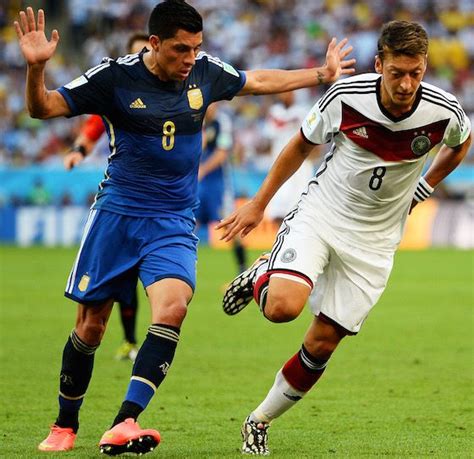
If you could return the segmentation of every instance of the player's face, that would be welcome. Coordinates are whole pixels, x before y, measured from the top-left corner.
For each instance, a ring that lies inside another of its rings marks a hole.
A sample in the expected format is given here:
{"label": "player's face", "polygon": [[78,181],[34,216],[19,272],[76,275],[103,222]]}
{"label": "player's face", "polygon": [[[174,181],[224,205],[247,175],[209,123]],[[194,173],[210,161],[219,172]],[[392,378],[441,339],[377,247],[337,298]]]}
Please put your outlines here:
{"label": "player's face", "polygon": [[202,42],[202,32],[196,33],[192,33],[179,29],[174,37],[160,41],[159,37],[154,36],[149,40],[155,51],[155,63],[162,74],[159,78],[164,78],[167,80],[174,80],[181,81],[186,79],[194,66],[196,57],[200,49]]}
{"label": "player's face", "polygon": [[426,72],[427,60],[425,55],[409,56],[404,55],[394,56],[391,54],[387,54],[383,61],[377,56],[375,66],[377,72],[382,74],[381,92],[382,104],[385,108],[396,115],[406,112],[410,110],[416,97],[416,93]]}

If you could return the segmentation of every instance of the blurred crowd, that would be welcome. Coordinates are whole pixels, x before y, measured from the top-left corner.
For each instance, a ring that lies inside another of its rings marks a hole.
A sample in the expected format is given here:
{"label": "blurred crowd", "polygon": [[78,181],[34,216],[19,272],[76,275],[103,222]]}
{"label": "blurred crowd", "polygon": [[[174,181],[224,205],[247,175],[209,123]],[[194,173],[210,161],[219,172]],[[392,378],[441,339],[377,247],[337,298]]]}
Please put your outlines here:
{"label": "blurred crowd", "polygon": [[[334,0],[238,0],[223,3],[219,0],[189,0],[204,17],[204,50],[241,69],[262,68],[297,68],[323,64],[327,45],[331,37],[348,37],[354,47],[354,55],[357,59],[357,72],[372,71],[378,34],[382,23],[394,19],[414,20],[423,23],[430,36],[429,69],[425,80],[455,94],[472,120],[474,115],[474,15],[472,0],[372,0],[366,1]],[[47,66],[47,87],[56,88],[70,81],[106,56],[116,57],[123,54],[129,34],[135,31],[146,31],[148,15],[156,2],[151,0],[52,0],[40,2],[46,13],[47,36],[53,27],[58,29],[61,39],[54,60]],[[0,3],[0,166],[20,167],[33,164],[60,165],[64,154],[72,144],[83,118],[41,121],[30,118],[25,109],[24,98],[25,67],[12,25],[20,10],[30,3],[12,0]],[[236,143],[236,160],[243,168],[268,167],[268,148],[260,139],[261,126],[274,99],[260,98],[237,98],[226,107],[233,115]],[[326,88],[319,88],[307,93],[302,92],[297,96],[306,103],[315,101]],[[467,161],[474,162],[474,156],[471,152]],[[98,164],[106,160],[99,155]]]}

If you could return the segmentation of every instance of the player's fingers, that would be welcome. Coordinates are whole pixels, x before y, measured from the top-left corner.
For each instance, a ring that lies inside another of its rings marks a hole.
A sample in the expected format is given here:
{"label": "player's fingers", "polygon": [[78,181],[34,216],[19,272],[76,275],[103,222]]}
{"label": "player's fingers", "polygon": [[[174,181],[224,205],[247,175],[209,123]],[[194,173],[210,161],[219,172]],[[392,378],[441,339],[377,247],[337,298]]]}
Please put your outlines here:
{"label": "player's fingers", "polygon": [[52,32],[51,37],[51,41],[55,42],[56,44],[59,40],[59,33],[57,29],[54,29]]}
{"label": "player's fingers", "polygon": [[28,33],[29,31],[28,23],[27,19],[26,14],[24,11],[20,11],[19,15],[20,17],[20,23],[24,34]]}
{"label": "player's fingers", "polygon": [[44,31],[45,27],[45,21],[44,10],[40,9],[38,11],[38,15],[37,30],[40,31]]}
{"label": "player's fingers", "polygon": [[29,31],[35,31],[36,29],[35,17],[33,9],[34,8],[28,7],[26,11],[27,19],[28,23]]}
{"label": "player's fingers", "polygon": [[335,47],[338,51],[342,50],[344,47],[348,42],[348,38],[343,38]]}
{"label": "player's fingers", "polygon": [[329,43],[328,48],[328,53],[330,52],[336,47],[337,41],[335,37],[333,37]]}
{"label": "player's fingers", "polygon": [[342,68],[351,67],[355,65],[356,63],[356,59],[351,59],[342,61],[341,62],[340,64]]}
{"label": "player's fingers", "polygon": [[23,33],[21,29],[20,24],[19,25],[18,21],[14,21],[14,23],[13,23],[18,39],[21,39],[23,37]]}
{"label": "player's fingers", "polygon": [[234,219],[233,215],[230,215],[230,216],[226,218],[221,220],[215,227],[216,230],[221,229],[227,226],[234,221]]}
{"label": "player's fingers", "polygon": [[230,242],[236,235],[239,231],[237,227],[229,231],[228,233],[223,240],[226,242]]}
{"label": "player's fingers", "polygon": [[254,229],[255,225],[250,225],[248,226],[242,230],[240,234],[242,238],[244,238]]}
{"label": "player's fingers", "polygon": [[238,233],[242,227],[237,221],[233,221],[235,222],[229,224],[226,228],[224,233],[221,237],[221,240],[223,240],[227,242],[231,240]]}
{"label": "player's fingers", "polygon": [[341,59],[343,59],[350,54],[353,50],[353,46],[348,46],[348,47],[341,50],[339,54]]}

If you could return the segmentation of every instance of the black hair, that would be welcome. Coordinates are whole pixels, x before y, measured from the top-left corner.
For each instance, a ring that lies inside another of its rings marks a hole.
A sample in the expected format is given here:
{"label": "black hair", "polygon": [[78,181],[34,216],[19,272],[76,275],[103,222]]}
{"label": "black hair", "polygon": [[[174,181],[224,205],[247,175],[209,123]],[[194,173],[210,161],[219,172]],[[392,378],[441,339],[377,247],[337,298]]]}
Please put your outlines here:
{"label": "black hair", "polygon": [[174,37],[178,29],[182,29],[191,33],[200,33],[203,29],[203,23],[202,18],[196,9],[183,0],[165,0],[155,6],[150,16],[148,24],[149,34],[158,36],[162,40]]}

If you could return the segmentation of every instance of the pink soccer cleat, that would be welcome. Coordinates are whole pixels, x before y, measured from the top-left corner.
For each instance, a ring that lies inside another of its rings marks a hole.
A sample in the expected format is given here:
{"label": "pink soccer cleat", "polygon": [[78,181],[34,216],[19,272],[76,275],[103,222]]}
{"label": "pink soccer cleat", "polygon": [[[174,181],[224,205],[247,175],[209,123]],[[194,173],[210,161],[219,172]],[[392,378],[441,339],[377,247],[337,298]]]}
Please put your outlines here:
{"label": "pink soccer cleat", "polygon": [[99,443],[100,448],[100,452],[109,455],[116,455],[124,453],[129,453],[144,454],[152,451],[160,442],[161,438],[158,431],[151,429],[141,429],[138,423],[133,418],[129,418],[124,421],[116,425],[111,429],[105,432]]}
{"label": "pink soccer cleat", "polygon": [[56,425],[52,425],[48,437],[44,440],[38,445],[38,450],[46,452],[50,451],[52,452],[63,451],[67,451],[73,449],[76,436],[72,428],[63,428]]}

